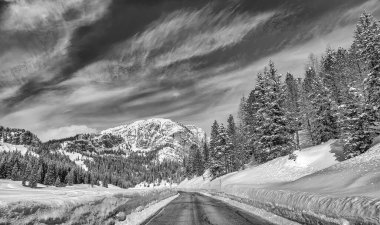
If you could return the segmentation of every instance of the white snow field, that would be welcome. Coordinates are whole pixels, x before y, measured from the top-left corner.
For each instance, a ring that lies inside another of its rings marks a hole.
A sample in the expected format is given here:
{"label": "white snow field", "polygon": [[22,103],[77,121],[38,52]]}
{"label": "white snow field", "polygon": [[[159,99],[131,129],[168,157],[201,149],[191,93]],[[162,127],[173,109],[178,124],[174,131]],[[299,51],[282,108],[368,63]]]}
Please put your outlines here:
{"label": "white snow field", "polygon": [[92,187],[89,185],[77,185],[58,188],[54,187],[49,187],[39,184],[37,188],[33,189],[22,186],[20,181],[0,180],[0,224],[74,224],[106,224],[117,219],[115,217],[118,212],[130,213],[138,207],[144,207],[150,203],[171,197],[177,193],[176,191],[162,188],[160,189],[122,189],[112,185],[107,188],[96,186]]}
{"label": "white snow field", "polygon": [[121,193],[132,193],[134,192],[126,189],[122,189],[113,185],[109,185],[109,188],[100,187],[95,185],[92,189],[90,185],[85,184],[81,184],[72,186],[67,186],[62,188],[58,188],[53,186],[46,186],[38,183],[38,187],[34,189],[27,187],[22,186],[20,181],[15,181],[0,179],[0,207],[7,204],[24,201],[31,201],[53,205],[63,205],[69,203],[83,202],[92,200],[106,196]]}
{"label": "white snow field", "polygon": [[181,183],[178,187],[195,189],[198,185],[200,189],[225,193],[231,198],[266,210],[289,219],[305,224],[317,224],[321,222],[325,224],[380,224],[380,144],[373,147],[367,152],[350,160],[339,162],[330,148],[332,141],[321,145],[302,150],[296,153],[298,156],[296,162],[292,162],[286,157],[279,158],[259,166],[235,173],[230,174],[210,182],[200,177]]}

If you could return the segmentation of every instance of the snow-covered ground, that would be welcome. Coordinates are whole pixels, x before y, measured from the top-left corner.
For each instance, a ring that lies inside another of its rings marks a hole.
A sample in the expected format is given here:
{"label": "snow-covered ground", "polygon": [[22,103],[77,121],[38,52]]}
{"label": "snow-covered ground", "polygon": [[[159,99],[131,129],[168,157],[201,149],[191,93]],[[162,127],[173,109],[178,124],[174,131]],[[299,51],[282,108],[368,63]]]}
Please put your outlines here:
{"label": "snow-covered ground", "polygon": [[59,149],[58,152],[69,157],[71,161],[75,162],[76,165],[80,166],[83,170],[88,171],[88,169],[84,162],[86,160],[94,161],[93,160],[93,158],[88,157],[76,152],[69,152],[62,150],[64,149]]}
{"label": "snow-covered ground", "polygon": [[37,188],[33,189],[27,187],[23,187],[20,182],[5,180],[0,180],[0,224],[13,224],[17,225],[32,224],[106,224],[115,220],[118,212],[129,214],[133,211],[136,212],[153,202],[159,202],[178,193],[174,190],[165,188],[145,189],[122,189],[111,185],[107,188],[96,186],[92,187],[89,185],[77,185],[59,188],[53,187],[48,187],[39,184]]}
{"label": "snow-covered ground", "polygon": [[[22,145],[15,145],[7,143],[1,142],[0,143],[0,152],[4,151],[9,152],[17,151],[24,155],[28,152],[28,148],[26,146]],[[39,156],[35,153],[31,151],[29,151],[33,156],[37,157]]]}
{"label": "snow-covered ground", "polygon": [[364,196],[380,198],[380,144],[370,149],[368,152],[354,158],[342,162],[320,171],[280,186],[277,188],[285,189],[309,192],[339,196]]}
{"label": "snow-covered ground", "polygon": [[281,157],[261,165],[252,167],[238,172],[228,174],[220,178],[210,181],[202,177],[198,177],[191,180],[184,180],[178,187],[199,188],[207,188],[220,189],[220,187],[235,185],[246,185],[252,187],[263,187],[270,186],[296,180],[300,178],[331,166],[339,162],[338,161],[331,147],[335,141],[332,140],[321,145],[304,149],[300,151],[296,151],[297,159],[295,160],[290,160],[288,156]]}
{"label": "snow-covered ground", "polygon": [[334,146],[334,141],[296,152],[298,160],[292,161],[285,157],[276,159],[259,166],[249,168],[243,171],[228,174],[221,178],[209,181],[199,177],[182,182],[179,187],[183,188],[200,189],[204,191],[219,191],[239,198],[247,203],[274,213],[281,216],[307,224],[315,224],[319,222],[335,224],[380,224],[380,144],[373,147],[365,153],[355,158],[339,162],[340,154]]}
{"label": "snow-covered ground", "polygon": [[285,225],[283,224],[290,225],[299,225],[299,223],[286,219],[275,214],[269,212],[262,209],[257,208],[251,205],[245,204],[241,202],[237,201],[234,200],[227,197],[220,196],[216,195],[211,195],[205,192],[202,192],[202,194],[222,201],[227,203],[228,204],[249,212],[257,216],[261,217],[270,222],[274,224]]}
{"label": "snow-covered ground", "polygon": [[90,185],[82,184],[72,186],[68,186],[59,188],[52,186],[46,186],[38,183],[38,188],[34,189],[27,187],[22,186],[20,181],[15,181],[0,179],[0,207],[8,204],[17,202],[26,201],[31,201],[46,204],[54,205],[58,205],[70,203],[81,202],[92,200],[106,196],[112,195],[120,193],[135,193],[137,189],[132,191],[132,190],[123,189],[109,184],[109,188],[106,188],[98,186],[91,187]]}

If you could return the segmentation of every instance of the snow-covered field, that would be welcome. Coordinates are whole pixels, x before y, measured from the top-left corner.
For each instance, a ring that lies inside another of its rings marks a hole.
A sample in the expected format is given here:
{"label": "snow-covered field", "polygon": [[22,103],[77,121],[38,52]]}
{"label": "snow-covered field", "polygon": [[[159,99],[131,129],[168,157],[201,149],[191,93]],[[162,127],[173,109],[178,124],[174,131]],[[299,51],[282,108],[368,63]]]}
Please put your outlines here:
{"label": "snow-covered field", "polygon": [[200,189],[204,191],[221,192],[228,194],[230,198],[236,198],[240,201],[275,213],[281,216],[307,224],[317,224],[321,222],[331,224],[380,224],[380,144],[373,147],[367,152],[355,158],[341,162],[338,161],[339,153],[333,147],[334,141],[296,152],[297,160],[293,161],[285,157],[276,159],[259,166],[249,168],[243,171],[225,175],[220,179],[216,179],[211,182],[200,177],[182,182],[179,187],[183,188]]}
{"label": "snow-covered field", "polygon": [[139,190],[131,190],[123,189],[109,184],[109,188],[106,188],[98,186],[94,186],[93,189],[90,185],[82,184],[76,185],[59,188],[52,186],[48,187],[39,183],[37,189],[32,189],[21,185],[21,181],[16,181],[6,180],[0,179],[0,206],[3,206],[12,203],[23,201],[31,201],[40,203],[44,203],[57,206],[62,205],[69,203],[72,203],[89,201],[106,196],[122,193],[123,194],[132,194]]}
{"label": "snow-covered field", "polygon": [[115,215],[119,212],[130,213],[138,207],[144,207],[152,202],[163,200],[176,194],[176,191],[162,188],[148,189],[122,189],[111,185],[107,188],[96,186],[92,187],[88,185],[77,185],[60,188],[52,187],[48,187],[39,184],[37,189],[33,189],[21,186],[21,182],[17,182],[8,180],[0,180],[0,224],[73,224],[106,224],[110,221],[116,221]]}

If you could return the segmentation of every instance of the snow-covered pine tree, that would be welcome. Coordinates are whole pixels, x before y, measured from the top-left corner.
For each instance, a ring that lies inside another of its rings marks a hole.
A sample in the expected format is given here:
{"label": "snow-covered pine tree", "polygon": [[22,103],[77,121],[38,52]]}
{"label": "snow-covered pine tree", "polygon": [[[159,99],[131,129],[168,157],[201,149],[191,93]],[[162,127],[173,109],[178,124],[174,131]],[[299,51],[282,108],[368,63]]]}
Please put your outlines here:
{"label": "snow-covered pine tree", "polygon": [[337,121],[337,115],[335,102],[332,99],[330,91],[327,89],[319,77],[317,77],[313,83],[313,91],[309,97],[312,107],[312,121],[314,137],[317,145],[318,144],[328,141],[328,140],[337,138],[339,134],[338,130]]}
{"label": "snow-covered pine tree", "polygon": [[[264,150],[260,148],[257,144],[261,136],[263,131],[259,129],[260,123],[263,119],[263,114],[258,113],[264,106],[264,98],[266,91],[267,81],[261,73],[258,73],[255,88],[250,94],[247,100],[247,111],[248,109],[247,118],[247,125],[246,131],[248,138],[246,148],[247,150],[246,155],[251,157],[250,162],[255,162],[256,161],[260,163],[265,161],[265,157]],[[267,68],[264,69],[266,72]]]}
{"label": "snow-covered pine tree", "polygon": [[199,148],[196,148],[194,158],[193,164],[194,174],[197,176],[201,176],[203,174],[204,170],[204,165],[201,150],[200,152]]}
{"label": "snow-covered pine tree", "polygon": [[217,121],[215,120],[212,125],[211,130],[210,138],[209,151],[209,163],[208,168],[210,168],[211,164],[215,157],[215,151],[217,144],[218,135],[219,125]]}
{"label": "snow-covered pine tree", "polygon": [[316,139],[314,133],[312,121],[313,116],[313,112],[311,103],[309,97],[313,91],[313,83],[315,79],[316,75],[316,74],[315,70],[311,67],[309,67],[306,71],[304,80],[303,81],[301,85],[300,92],[300,112],[302,116],[301,118],[302,124],[302,128],[306,130],[309,137],[313,145],[316,145]]}
{"label": "snow-covered pine tree", "polygon": [[369,116],[364,107],[365,103],[363,94],[357,89],[352,87],[349,92],[349,98],[344,104],[340,106],[339,111],[340,111],[339,124],[341,128],[341,137],[344,142],[344,154],[347,159],[357,156],[363,153],[369,149],[372,141],[372,137],[370,129],[371,123],[369,119]]}
{"label": "snow-covered pine tree", "polygon": [[203,148],[203,155],[204,163],[204,167],[207,167],[209,160],[209,148],[207,144],[207,141],[205,141]]}
{"label": "snow-covered pine tree", "polygon": [[226,173],[227,155],[227,142],[228,138],[226,130],[223,124],[218,125],[218,130],[216,138],[215,145],[213,152],[213,155],[210,162],[210,168],[211,174],[215,177],[221,176],[222,175]]}
{"label": "snow-covered pine tree", "polygon": [[231,172],[236,171],[239,167],[237,154],[236,149],[236,127],[233,116],[229,115],[227,122],[227,138],[228,136],[227,143],[227,147],[226,145],[227,150],[226,155],[227,153],[227,163],[226,168],[228,173]]}
{"label": "snow-covered pine tree", "polygon": [[380,122],[380,25],[378,21],[373,18],[373,16],[367,13],[363,13],[360,18],[355,31],[354,48],[357,52],[357,53],[365,62],[369,71],[369,75],[365,78],[364,83],[366,102],[367,103],[366,108],[369,114],[370,118],[373,122]]}
{"label": "snow-covered pine tree", "polygon": [[293,130],[291,129],[288,116],[284,107],[285,95],[283,86],[281,82],[281,75],[278,74],[273,62],[269,62],[269,69],[264,71],[263,80],[258,82],[260,89],[257,89],[259,101],[258,101],[261,105],[257,112],[258,121],[257,132],[259,134],[256,142],[257,148],[262,151],[260,155],[262,161],[265,162],[281,156],[290,154],[294,148],[292,137]]}
{"label": "snow-covered pine tree", "polygon": [[292,74],[288,73],[287,73],[285,81],[286,85],[286,96],[285,107],[287,111],[291,128],[295,133],[294,142],[298,150],[300,147],[299,132],[302,128],[301,129],[302,122],[301,124],[300,103],[300,99],[299,86],[297,81]]}

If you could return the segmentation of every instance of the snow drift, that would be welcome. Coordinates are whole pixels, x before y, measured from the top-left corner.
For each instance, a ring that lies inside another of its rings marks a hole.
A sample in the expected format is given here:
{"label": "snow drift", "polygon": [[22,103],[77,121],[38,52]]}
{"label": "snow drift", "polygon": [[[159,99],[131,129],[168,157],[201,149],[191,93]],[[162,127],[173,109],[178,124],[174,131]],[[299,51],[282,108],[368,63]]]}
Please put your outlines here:
{"label": "snow drift", "polygon": [[357,157],[341,162],[334,160],[335,155],[329,149],[333,142],[329,142],[322,145],[313,147],[296,153],[298,157],[294,164],[283,157],[244,171],[227,175],[211,182],[198,178],[181,183],[180,187],[196,188],[196,185],[213,193],[219,192],[219,195],[227,195],[231,198],[275,213],[286,218],[306,224],[380,224],[380,145],[375,146],[365,153]]}

